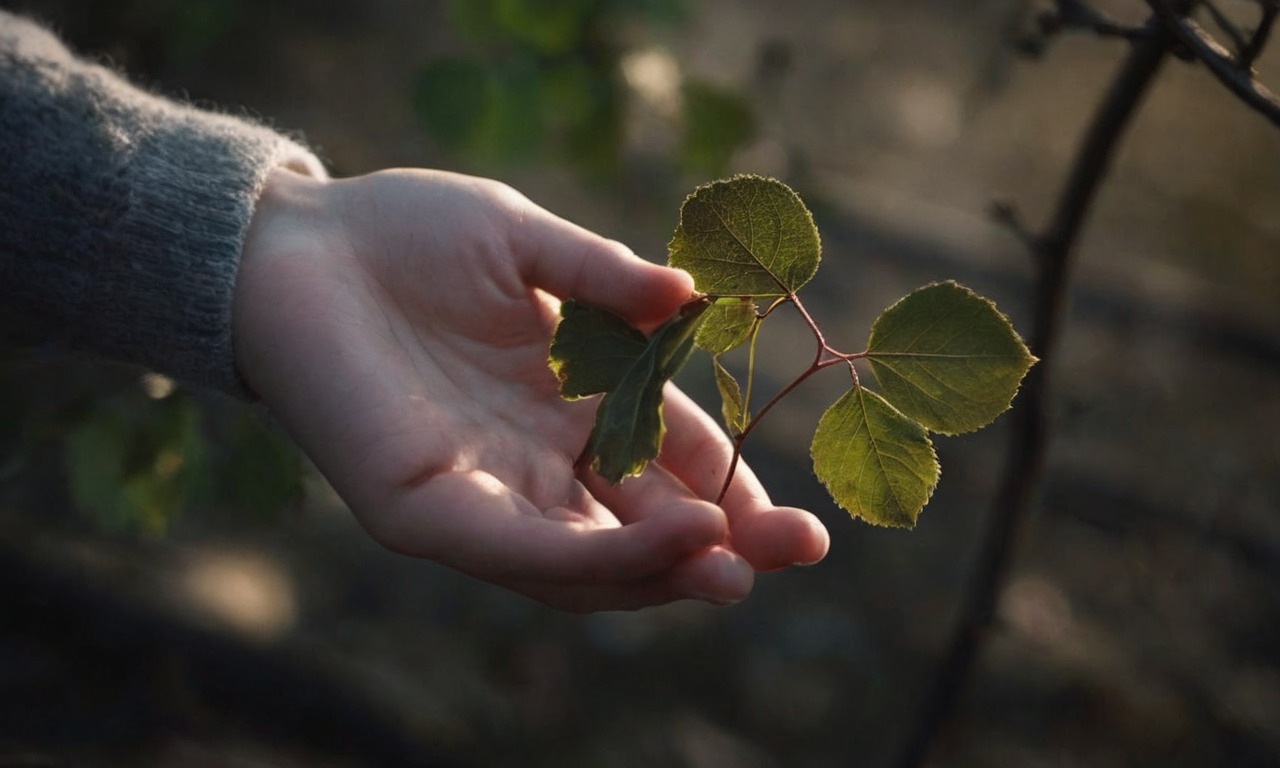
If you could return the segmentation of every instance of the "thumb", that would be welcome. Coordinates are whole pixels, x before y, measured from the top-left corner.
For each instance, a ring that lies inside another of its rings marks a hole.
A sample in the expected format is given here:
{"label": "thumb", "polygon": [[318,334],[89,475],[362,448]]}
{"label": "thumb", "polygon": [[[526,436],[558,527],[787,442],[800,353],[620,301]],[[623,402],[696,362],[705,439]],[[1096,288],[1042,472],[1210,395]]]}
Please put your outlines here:
{"label": "thumb", "polygon": [[693,295],[693,281],[687,272],[651,263],[639,257],[623,244],[600,236],[561,218],[529,202],[529,209],[515,219],[509,235],[512,250],[525,283],[541,288],[562,299],[574,299],[615,312],[638,325],[651,324],[666,318]]}

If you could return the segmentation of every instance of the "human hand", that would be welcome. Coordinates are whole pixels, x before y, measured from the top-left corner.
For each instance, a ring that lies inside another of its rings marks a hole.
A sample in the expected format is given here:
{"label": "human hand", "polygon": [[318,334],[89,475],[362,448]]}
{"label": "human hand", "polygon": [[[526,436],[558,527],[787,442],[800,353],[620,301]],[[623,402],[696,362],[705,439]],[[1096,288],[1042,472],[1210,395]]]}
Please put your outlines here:
{"label": "human hand", "polygon": [[233,316],[237,363],[246,381],[319,467],[373,538],[393,551],[433,560],[559,608],[578,611],[636,608],[690,597],[726,604],[747,596],[756,572],[817,561],[827,553],[828,534],[820,522],[804,510],[774,507],[749,469],[741,465],[721,506],[713,503],[731,456],[730,443],[710,417],[671,384],[665,391],[666,434],[661,454],[643,475],[612,487],[575,461],[593,425],[596,401],[564,402],[547,365],[548,344],[558,316],[559,299],[571,297],[612,310],[642,327],[652,328],[692,295],[689,275],[643,261],[623,247],[554,216],[501,183],[437,171],[388,171],[346,180],[322,181],[282,169],[274,172],[256,208],[242,256]]}

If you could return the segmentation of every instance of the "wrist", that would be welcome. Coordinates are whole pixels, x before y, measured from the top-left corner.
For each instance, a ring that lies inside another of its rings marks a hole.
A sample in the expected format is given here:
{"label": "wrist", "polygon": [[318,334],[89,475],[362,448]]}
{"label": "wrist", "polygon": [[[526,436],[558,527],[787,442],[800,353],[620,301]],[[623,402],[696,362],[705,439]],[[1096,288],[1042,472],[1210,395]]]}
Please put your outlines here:
{"label": "wrist", "polygon": [[236,369],[243,383],[255,399],[262,397],[261,363],[275,342],[272,332],[273,319],[288,311],[287,286],[290,275],[306,262],[320,255],[324,227],[334,219],[325,213],[325,192],[330,183],[328,179],[300,173],[287,166],[279,166],[268,175],[258,196],[242,246],[232,306],[232,342]]}

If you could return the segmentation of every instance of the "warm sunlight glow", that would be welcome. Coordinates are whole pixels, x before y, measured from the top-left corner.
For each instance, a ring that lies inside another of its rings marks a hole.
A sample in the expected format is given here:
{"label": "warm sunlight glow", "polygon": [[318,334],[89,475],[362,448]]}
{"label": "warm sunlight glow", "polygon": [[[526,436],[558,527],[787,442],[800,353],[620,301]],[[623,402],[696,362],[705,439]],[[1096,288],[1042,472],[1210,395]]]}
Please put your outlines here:
{"label": "warm sunlight glow", "polygon": [[622,59],[621,65],[624,76],[628,85],[648,107],[668,116],[676,114],[680,104],[681,73],[676,59],[668,52],[654,48],[628,52]]}
{"label": "warm sunlight glow", "polygon": [[1067,596],[1058,586],[1040,577],[1026,576],[1015,579],[1009,586],[1000,600],[1000,616],[1014,632],[1033,642],[1044,645],[1060,645],[1065,641],[1074,624],[1071,606]]}
{"label": "warm sunlight glow", "polygon": [[176,383],[168,377],[157,373],[145,373],[141,379],[141,386],[148,397],[154,400],[161,400],[170,396],[176,390]]}
{"label": "warm sunlight glow", "polygon": [[289,575],[276,561],[256,553],[213,551],[193,556],[181,577],[180,588],[188,606],[203,616],[257,639],[271,639],[284,633],[296,622],[297,602],[295,588]]}

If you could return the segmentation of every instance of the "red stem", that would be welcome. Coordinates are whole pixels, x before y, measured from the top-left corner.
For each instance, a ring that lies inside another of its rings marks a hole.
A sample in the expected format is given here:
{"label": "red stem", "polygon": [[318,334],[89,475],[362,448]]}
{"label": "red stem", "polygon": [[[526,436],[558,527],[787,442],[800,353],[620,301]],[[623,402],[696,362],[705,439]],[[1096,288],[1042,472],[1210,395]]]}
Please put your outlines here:
{"label": "red stem", "polygon": [[797,310],[813,334],[817,343],[817,349],[814,360],[808,367],[784,386],[767,401],[748,422],[740,433],[733,437],[733,451],[728,469],[716,502],[718,504],[722,503],[734,478],[741,454],[743,442],[759,422],[774,406],[811,376],[821,370],[840,363],[848,363],[855,385],[859,382],[851,360],[865,356],[865,353],[846,354],[834,349],[828,345],[818,325],[795,293],[791,293],[771,307],[769,313],[783,301],[791,303]]}

